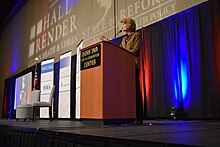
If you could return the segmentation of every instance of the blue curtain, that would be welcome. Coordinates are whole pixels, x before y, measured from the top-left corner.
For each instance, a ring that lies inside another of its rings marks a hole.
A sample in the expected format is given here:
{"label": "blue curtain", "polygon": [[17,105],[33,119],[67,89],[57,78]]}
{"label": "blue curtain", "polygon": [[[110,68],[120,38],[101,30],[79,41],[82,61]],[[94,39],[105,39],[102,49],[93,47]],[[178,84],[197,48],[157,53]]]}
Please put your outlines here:
{"label": "blue curtain", "polygon": [[[142,64],[141,71],[143,74],[141,78],[141,85],[146,88],[142,90],[143,101],[147,104],[145,108],[145,117],[169,117],[171,110],[173,106],[182,110],[187,114],[187,118],[220,118],[220,107],[219,96],[214,92],[215,87],[214,82],[215,79],[214,74],[215,68],[214,70],[213,51],[213,19],[212,15],[213,9],[213,4],[209,1],[168,18],[162,21],[147,27],[143,30],[144,44],[141,53]],[[150,79],[148,81],[142,79]],[[147,95],[145,91],[149,91]]]}

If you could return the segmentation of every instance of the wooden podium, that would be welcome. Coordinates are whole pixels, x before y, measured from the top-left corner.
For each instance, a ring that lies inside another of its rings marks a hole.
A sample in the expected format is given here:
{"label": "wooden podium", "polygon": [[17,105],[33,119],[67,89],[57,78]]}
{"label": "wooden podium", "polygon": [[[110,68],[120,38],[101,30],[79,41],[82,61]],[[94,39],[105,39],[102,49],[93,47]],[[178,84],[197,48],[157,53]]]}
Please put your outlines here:
{"label": "wooden podium", "polygon": [[126,119],[136,119],[136,96],[135,73],[135,58],[133,54],[126,50],[110,42],[101,41],[81,49],[81,69],[80,74],[81,78],[80,93],[80,115],[81,119],[109,120]]}

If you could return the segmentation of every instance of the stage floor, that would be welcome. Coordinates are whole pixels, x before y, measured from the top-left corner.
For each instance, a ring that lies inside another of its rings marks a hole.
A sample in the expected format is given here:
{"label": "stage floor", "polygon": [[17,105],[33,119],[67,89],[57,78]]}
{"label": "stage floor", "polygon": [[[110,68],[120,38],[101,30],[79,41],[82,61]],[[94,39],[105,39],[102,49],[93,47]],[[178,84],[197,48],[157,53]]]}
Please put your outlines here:
{"label": "stage floor", "polygon": [[27,122],[5,119],[0,119],[0,127],[7,127],[14,128],[22,130],[30,130],[33,132],[41,132],[50,134],[56,134],[54,135],[59,136],[65,137],[65,135],[69,138],[79,136],[83,139],[83,138],[88,139],[89,137],[102,142],[108,142],[120,144],[124,146],[143,146],[147,145],[154,146],[176,146],[180,145],[187,146],[216,146],[216,147],[220,145],[220,121],[211,120],[207,121],[192,121],[158,120],[145,120],[143,125],[130,126],[122,125],[84,125],[81,121],[65,120],[55,120],[51,122],[48,120],[36,120],[35,122],[25,121]]}

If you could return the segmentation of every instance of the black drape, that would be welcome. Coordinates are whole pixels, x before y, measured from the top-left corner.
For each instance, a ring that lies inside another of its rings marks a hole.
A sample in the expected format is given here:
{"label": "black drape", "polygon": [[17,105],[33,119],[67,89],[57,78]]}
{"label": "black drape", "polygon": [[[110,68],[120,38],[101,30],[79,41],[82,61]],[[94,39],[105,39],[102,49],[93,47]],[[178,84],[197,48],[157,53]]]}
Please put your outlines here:
{"label": "black drape", "polygon": [[219,32],[212,28],[214,24],[220,27],[219,18],[213,16],[213,13],[220,10],[216,10],[216,5],[219,6],[219,1],[209,1],[207,2],[177,14],[157,23],[143,29],[143,46],[141,50],[141,55],[140,59],[141,69],[140,78],[143,104],[145,107],[145,117],[170,117],[171,107],[175,107],[183,111],[187,114],[187,118],[220,118],[220,99],[219,95],[216,91],[216,79],[219,79],[219,75],[215,74],[218,69],[216,69],[220,63],[212,59],[216,59],[216,52],[220,57],[220,53],[215,51],[219,46],[215,45],[213,41],[219,36]]}

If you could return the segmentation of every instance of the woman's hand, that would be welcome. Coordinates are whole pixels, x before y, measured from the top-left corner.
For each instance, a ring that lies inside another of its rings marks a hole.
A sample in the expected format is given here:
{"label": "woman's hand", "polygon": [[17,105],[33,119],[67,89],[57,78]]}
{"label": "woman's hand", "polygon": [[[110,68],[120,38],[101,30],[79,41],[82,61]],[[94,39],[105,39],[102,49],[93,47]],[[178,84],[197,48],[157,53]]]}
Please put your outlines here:
{"label": "woman's hand", "polygon": [[99,38],[103,41],[109,41],[109,39],[107,37],[103,36],[102,36]]}

